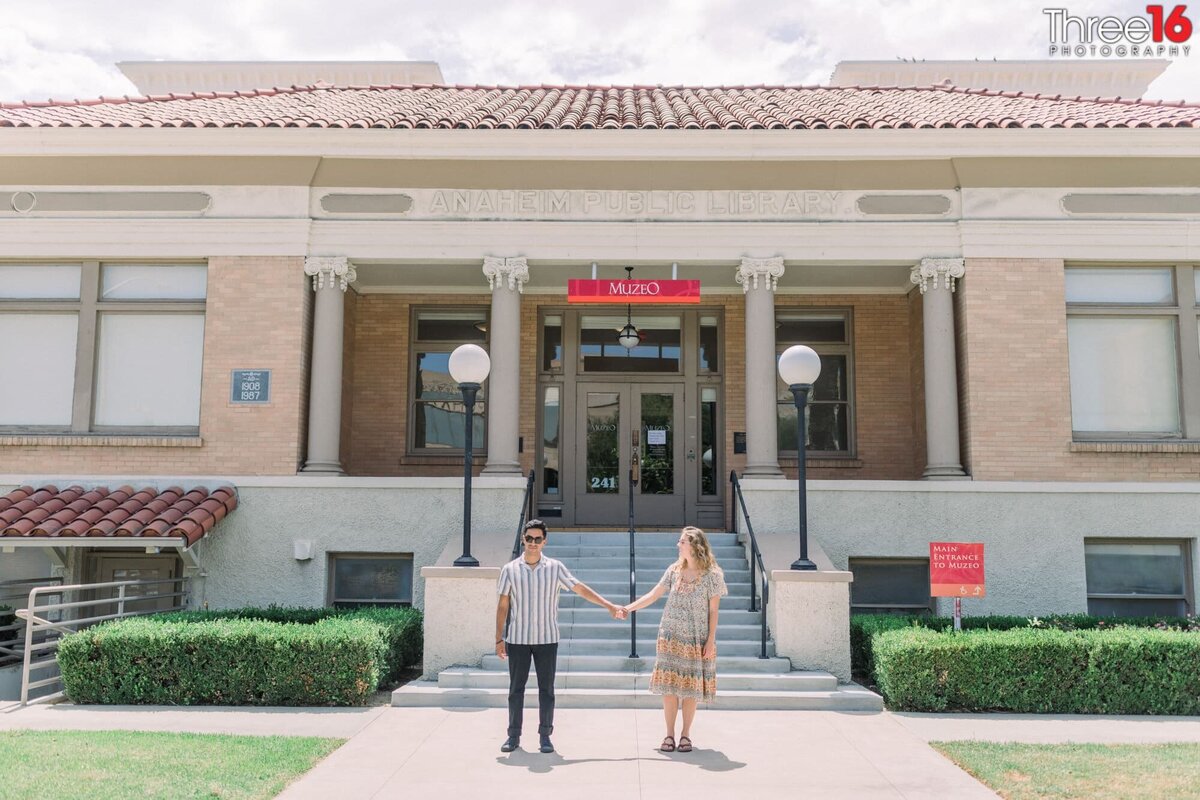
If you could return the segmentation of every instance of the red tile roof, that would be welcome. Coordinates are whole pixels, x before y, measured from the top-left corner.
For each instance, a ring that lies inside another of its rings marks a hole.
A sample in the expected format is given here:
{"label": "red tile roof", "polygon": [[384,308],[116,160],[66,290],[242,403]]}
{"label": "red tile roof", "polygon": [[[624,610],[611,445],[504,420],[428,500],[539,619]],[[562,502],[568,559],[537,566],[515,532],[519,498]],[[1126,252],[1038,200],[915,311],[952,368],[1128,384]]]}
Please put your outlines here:
{"label": "red tile roof", "polygon": [[0,537],[132,537],[185,538],[189,547],[197,542],[222,519],[237,507],[237,493],[233,486],[223,486],[211,492],[201,486],[186,492],[180,487],[171,487],[160,491],[152,488],[137,490],[128,485],[116,488],[98,487],[89,490],[77,485],[61,490],[51,484],[38,488],[23,486],[0,498]]}
{"label": "red tile roof", "polygon": [[801,87],[767,86],[714,87],[480,86],[395,86],[337,87],[320,84],[263,90],[0,104],[0,127],[228,127],[506,129],[802,129],[1200,127],[1200,105],[1118,98],[1083,98],[938,86],[922,87]]}

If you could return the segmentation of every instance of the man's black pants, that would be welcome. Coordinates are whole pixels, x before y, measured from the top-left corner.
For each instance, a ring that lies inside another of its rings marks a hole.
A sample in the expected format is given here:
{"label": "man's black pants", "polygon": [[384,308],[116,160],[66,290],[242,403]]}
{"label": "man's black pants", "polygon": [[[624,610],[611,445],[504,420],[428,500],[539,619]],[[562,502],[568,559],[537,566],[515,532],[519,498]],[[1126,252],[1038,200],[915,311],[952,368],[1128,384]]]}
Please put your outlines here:
{"label": "man's black pants", "polygon": [[506,643],[510,681],[508,701],[509,714],[508,735],[512,737],[520,737],[522,730],[525,692],[529,674],[531,659],[535,668],[539,687],[539,735],[550,735],[553,731],[553,721],[555,701],[554,687],[558,642],[534,645]]}

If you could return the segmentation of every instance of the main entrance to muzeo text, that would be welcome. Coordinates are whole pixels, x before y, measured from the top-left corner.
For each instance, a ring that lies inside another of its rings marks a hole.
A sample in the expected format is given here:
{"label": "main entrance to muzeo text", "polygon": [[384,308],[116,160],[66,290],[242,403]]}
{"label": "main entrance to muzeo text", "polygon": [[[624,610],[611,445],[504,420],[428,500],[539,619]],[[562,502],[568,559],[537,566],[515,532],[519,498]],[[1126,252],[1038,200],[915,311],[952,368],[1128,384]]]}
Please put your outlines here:
{"label": "main entrance to muzeo text", "polygon": [[[720,309],[656,307],[631,314],[640,339],[630,348],[618,342],[618,332],[628,323],[624,307],[547,309],[540,314],[538,400],[537,473],[538,513],[565,526],[623,527],[628,523],[629,497],[633,491],[637,527],[664,527],[691,524],[718,529],[723,523],[723,352],[723,321]],[[640,463],[640,482],[631,487],[628,470],[635,451]]]}

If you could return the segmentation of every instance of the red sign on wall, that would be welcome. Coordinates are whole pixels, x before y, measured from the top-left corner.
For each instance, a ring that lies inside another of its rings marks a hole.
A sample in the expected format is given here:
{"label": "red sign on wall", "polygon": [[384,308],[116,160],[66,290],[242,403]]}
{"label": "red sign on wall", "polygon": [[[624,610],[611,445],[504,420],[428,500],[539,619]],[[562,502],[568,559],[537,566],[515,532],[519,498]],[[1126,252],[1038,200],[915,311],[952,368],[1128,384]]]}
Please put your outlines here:
{"label": "red sign on wall", "polygon": [[616,280],[568,279],[568,303],[606,304],[698,304],[700,300],[700,280]]}
{"label": "red sign on wall", "polygon": [[931,597],[963,597],[978,598],[986,595],[984,571],[984,544],[978,543],[930,542],[930,569]]}

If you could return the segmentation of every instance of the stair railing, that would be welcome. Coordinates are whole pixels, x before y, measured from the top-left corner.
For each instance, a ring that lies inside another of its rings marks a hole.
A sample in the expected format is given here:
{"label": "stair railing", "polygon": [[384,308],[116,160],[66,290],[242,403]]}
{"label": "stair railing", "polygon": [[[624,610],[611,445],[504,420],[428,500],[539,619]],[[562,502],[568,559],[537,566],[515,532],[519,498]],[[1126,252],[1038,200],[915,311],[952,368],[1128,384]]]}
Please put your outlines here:
{"label": "stair railing", "polygon": [[531,469],[528,475],[519,518],[512,554],[512,558],[516,559],[522,551],[522,538],[526,522],[534,516],[534,500],[533,491],[535,483],[535,470]]}
{"label": "stair railing", "polygon": [[[730,476],[732,502],[730,531],[737,536],[739,513],[743,517],[751,546],[750,571],[750,611],[761,611],[761,642],[760,659],[768,659],[767,650],[768,629],[767,624],[767,606],[769,599],[769,581],[742,492],[736,471],[731,471]],[[755,572],[756,566],[761,582],[761,608],[757,602],[755,591]]]}

